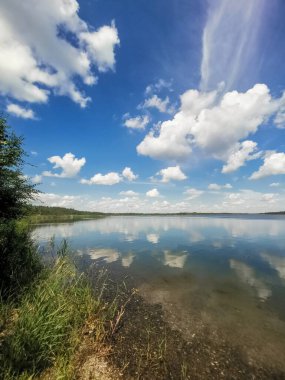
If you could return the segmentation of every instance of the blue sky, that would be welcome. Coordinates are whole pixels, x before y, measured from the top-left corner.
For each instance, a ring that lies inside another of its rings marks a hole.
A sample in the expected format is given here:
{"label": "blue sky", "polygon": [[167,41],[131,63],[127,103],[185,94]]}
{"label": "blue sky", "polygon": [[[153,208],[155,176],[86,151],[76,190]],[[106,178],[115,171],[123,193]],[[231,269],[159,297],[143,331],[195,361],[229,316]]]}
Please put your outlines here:
{"label": "blue sky", "polygon": [[204,0],[121,0],[54,0],[44,1],[28,0],[20,4],[15,0],[0,3],[0,83],[1,107],[15,131],[25,137],[25,148],[29,155],[24,172],[42,192],[38,203],[102,211],[123,212],[234,211],[255,212],[284,209],[285,193],[285,96],[283,92],[285,88],[285,26],[284,22],[285,4],[283,0],[242,0],[238,2],[223,0],[213,2]]}

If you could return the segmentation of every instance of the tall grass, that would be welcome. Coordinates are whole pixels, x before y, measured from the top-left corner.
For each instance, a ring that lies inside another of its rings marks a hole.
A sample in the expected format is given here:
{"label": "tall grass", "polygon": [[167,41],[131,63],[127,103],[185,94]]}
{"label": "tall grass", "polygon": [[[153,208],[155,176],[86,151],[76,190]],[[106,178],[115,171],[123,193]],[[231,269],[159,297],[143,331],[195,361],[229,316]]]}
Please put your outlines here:
{"label": "tall grass", "polygon": [[[95,297],[86,276],[78,273],[74,265],[65,254],[67,247],[64,242],[59,250],[60,256],[55,262],[52,268],[44,269],[35,284],[23,294],[19,304],[16,308],[11,305],[0,308],[0,320],[5,327],[0,338],[0,378],[5,380],[16,379],[33,379],[50,367],[54,374],[51,378],[72,380],[74,371],[72,358],[80,341],[83,326],[87,321],[92,319],[92,324],[94,339],[98,342],[102,342],[107,335],[113,332],[120,318],[121,310],[117,313],[115,302],[108,305],[103,303],[99,296]],[[101,289],[97,289],[98,295],[104,291],[106,274],[104,272],[98,280],[98,285]],[[7,307],[11,315],[7,318]]]}

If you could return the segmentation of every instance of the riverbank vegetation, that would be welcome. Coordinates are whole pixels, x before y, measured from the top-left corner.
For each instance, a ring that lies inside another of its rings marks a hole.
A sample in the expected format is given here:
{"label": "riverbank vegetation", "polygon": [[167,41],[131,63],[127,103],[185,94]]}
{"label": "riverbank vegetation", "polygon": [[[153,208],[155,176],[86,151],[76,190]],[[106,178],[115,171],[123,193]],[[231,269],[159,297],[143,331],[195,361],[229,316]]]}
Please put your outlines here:
{"label": "riverbank vegetation", "polygon": [[68,248],[66,242],[56,249],[57,255],[53,262],[45,263],[31,238],[29,224],[27,220],[29,204],[37,193],[35,188],[22,173],[24,152],[22,148],[22,138],[17,137],[8,126],[5,119],[1,118],[0,123],[0,267],[0,378],[5,380],[18,379],[74,379],[76,362],[74,354],[84,339],[84,331],[88,330],[88,334],[92,334],[93,345],[102,345],[106,337],[115,332],[123,311],[117,308],[116,296],[107,303],[101,299],[105,288],[105,273],[97,274],[96,295],[86,275],[78,273],[74,263],[68,258]]}

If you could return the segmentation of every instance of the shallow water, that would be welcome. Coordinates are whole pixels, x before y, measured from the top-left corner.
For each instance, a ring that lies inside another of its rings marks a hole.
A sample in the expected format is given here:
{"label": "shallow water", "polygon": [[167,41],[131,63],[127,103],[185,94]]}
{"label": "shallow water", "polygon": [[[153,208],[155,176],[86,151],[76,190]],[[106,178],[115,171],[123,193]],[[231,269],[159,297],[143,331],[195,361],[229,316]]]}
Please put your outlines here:
{"label": "shallow water", "polygon": [[141,295],[149,302],[161,304],[168,322],[183,333],[184,338],[190,340],[199,334],[206,334],[212,341],[223,341],[241,350],[249,363],[268,366],[285,371],[285,218],[276,216],[221,217],[151,216],[129,217],[124,216],[62,224],[39,225],[34,231],[34,237],[40,244],[44,244],[54,235],[57,242],[66,237],[75,252],[77,262],[85,268],[95,262],[103,263],[113,269],[132,275]]}

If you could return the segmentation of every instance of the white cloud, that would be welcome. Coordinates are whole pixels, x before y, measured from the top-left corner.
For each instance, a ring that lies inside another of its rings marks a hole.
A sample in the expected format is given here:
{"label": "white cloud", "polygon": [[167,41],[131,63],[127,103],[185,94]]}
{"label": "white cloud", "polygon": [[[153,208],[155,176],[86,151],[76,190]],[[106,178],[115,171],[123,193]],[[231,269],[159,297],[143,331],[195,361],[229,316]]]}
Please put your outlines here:
{"label": "white cloud", "polygon": [[32,177],[31,180],[34,184],[38,184],[41,183],[42,179],[42,176],[40,175],[36,175]]}
{"label": "white cloud", "polygon": [[138,193],[131,190],[126,190],[128,191],[121,191],[119,194],[123,196],[130,197],[137,197],[139,194]]}
{"label": "white cloud", "polygon": [[[274,122],[278,128],[283,129],[285,128],[285,106],[283,106],[278,112],[274,120]],[[283,97],[285,96],[283,93]]]}
{"label": "white cloud", "polygon": [[269,203],[275,203],[276,201],[276,194],[270,193],[265,193],[267,194],[263,194],[261,197],[261,200]]}
{"label": "white cloud", "polygon": [[148,197],[155,198],[153,197],[158,197],[160,196],[159,191],[155,188],[152,189],[146,192],[146,196]]}
{"label": "white cloud", "polygon": [[[280,109],[285,102],[285,98],[274,99],[271,95],[267,86],[263,84],[258,84],[244,93],[233,91],[222,95],[217,91],[205,93],[194,90],[188,90],[181,97],[181,104],[180,109],[171,120],[162,122],[156,130],[151,130],[137,147],[137,153],[154,158],[178,160],[186,159],[192,151],[192,147],[197,147],[209,155],[217,159],[228,162],[225,170],[231,169],[238,164],[243,164],[242,159],[254,158],[246,154],[251,143],[239,144],[240,140],[246,139],[249,135],[257,132],[258,128]],[[230,157],[236,153],[235,159]]]}
{"label": "white cloud", "polygon": [[114,54],[114,47],[119,44],[118,32],[113,22],[110,26],[104,26],[93,32],[90,27],[78,16],[79,6],[77,0],[54,0],[46,1],[28,0],[21,2],[14,0],[8,0],[0,3],[0,24],[1,28],[0,45],[0,86],[2,95],[11,97],[21,101],[43,103],[47,102],[52,90],[55,95],[67,95],[82,107],[86,106],[90,99],[76,87],[77,78],[81,78],[85,85],[95,84],[97,79],[94,75],[92,67],[97,67],[99,71],[105,71],[113,68],[115,63]]}
{"label": "white cloud", "polygon": [[178,166],[170,167],[160,170],[157,174],[156,172],[156,176],[161,176],[161,182],[166,183],[170,182],[172,180],[177,181],[181,181],[187,179],[187,177],[182,171],[180,167],[181,166],[176,165]]}
{"label": "white cloud", "polygon": [[124,122],[124,126],[130,129],[145,129],[145,128],[148,124],[150,120],[148,116],[146,115],[144,116],[139,116],[132,118],[126,119]]}
{"label": "white cloud", "polygon": [[138,108],[155,108],[159,111],[163,113],[172,113],[173,111],[173,107],[169,107],[169,102],[170,104],[169,97],[167,97],[163,100],[160,98],[155,94],[150,98],[146,99],[142,105]]}
{"label": "white cloud", "polygon": [[100,72],[105,72],[110,69],[114,69],[115,63],[115,58],[114,47],[120,43],[117,30],[113,21],[111,26],[104,26],[98,29],[98,31],[92,32],[85,32],[80,34],[82,41],[85,41],[87,50],[90,54],[90,55],[96,63]]}
{"label": "white cloud", "polygon": [[237,143],[234,147],[232,152],[228,158],[226,165],[224,165],[222,169],[222,173],[229,173],[234,171],[245,165],[245,162],[251,160],[259,158],[261,156],[262,152],[257,152],[257,143],[254,142],[249,140],[246,140],[241,143]]}
{"label": "white cloud", "polygon": [[127,180],[132,181],[138,178],[138,175],[135,175],[131,169],[132,168],[126,167],[122,172],[122,176],[127,179]]}
{"label": "white cloud", "polygon": [[186,194],[188,200],[191,200],[197,198],[203,194],[204,192],[204,191],[193,188],[190,188],[188,189],[183,193]]}
{"label": "white cloud", "polygon": [[75,157],[75,155],[71,153],[66,153],[63,157],[57,156],[53,156],[48,158],[48,161],[53,164],[54,164],[53,169],[62,169],[61,173],[54,173],[50,171],[45,171],[41,174],[44,176],[50,177],[69,178],[74,177],[80,172],[81,168],[85,165],[86,161],[87,160],[83,157],[79,159]]}
{"label": "white cloud", "polygon": [[222,189],[232,189],[232,185],[230,184],[220,185],[213,183],[211,184],[209,184],[208,187],[209,190],[218,191]]}
{"label": "white cloud", "polygon": [[266,21],[266,17],[262,17],[268,3],[266,0],[242,0],[236,1],[221,0],[208,2],[208,15],[203,34],[203,43],[201,69],[201,89],[215,88],[220,81],[225,81],[226,88],[233,88],[241,80],[244,75],[249,75],[258,69],[258,64],[255,60],[255,55],[257,55],[259,31]]}
{"label": "white cloud", "polygon": [[268,186],[273,187],[279,187],[280,185],[280,183],[279,183],[273,182],[275,183],[272,183]]}
{"label": "white cloud", "polygon": [[31,151],[31,153],[33,156],[37,156],[38,154],[39,153],[35,151]]}
{"label": "white cloud", "polygon": [[95,174],[94,176],[89,179],[81,179],[80,182],[81,184],[96,185],[114,185],[120,182],[125,178],[129,181],[131,181],[135,180],[138,176],[133,173],[131,169],[132,168],[126,167],[122,172],[122,174],[115,172],[110,172],[104,175],[100,173]]}
{"label": "white cloud", "polygon": [[[194,197],[197,193],[197,189],[188,192],[189,198],[185,197],[183,201],[174,201],[151,197],[140,197],[122,194],[118,197],[112,197],[108,196],[97,198],[95,193],[88,195],[81,194],[80,196],[42,193],[38,197],[45,205],[56,206],[71,207],[80,210],[84,210],[106,212],[138,212],[145,213],[149,212],[154,213],[191,212],[244,212],[255,213],[271,211],[279,211],[284,208],[285,200],[285,193],[276,194],[275,203],[268,201],[262,200],[263,193],[250,190],[242,190],[239,192],[229,194],[217,193],[210,194],[205,192],[202,203],[200,197],[191,198],[191,193]],[[251,231],[252,225],[243,220],[243,223],[233,226],[230,219],[225,219],[222,224],[228,229],[231,236],[240,236],[240,234],[256,234],[262,236],[267,233],[273,236],[279,235],[282,236],[283,231],[279,224],[272,221],[271,226],[269,230],[263,223],[256,223]],[[170,218],[162,222],[164,231],[170,221],[174,226],[178,223],[189,231],[191,231],[191,240],[195,233],[189,226],[187,220],[175,221]],[[148,218],[141,223],[145,224],[147,233],[153,233],[152,224],[156,221],[152,218]],[[120,231],[124,230],[122,225],[123,221],[118,218],[118,227]],[[131,221],[130,226],[134,228],[136,227]],[[130,230],[127,235],[133,235]],[[208,223],[205,219],[201,223]]]}
{"label": "white cloud", "polygon": [[163,79],[160,79],[155,83],[147,86],[145,90],[145,95],[149,95],[154,93],[152,92],[159,92],[164,89],[169,89],[167,90],[172,91],[172,81],[167,81]]}
{"label": "white cloud", "polygon": [[267,176],[285,174],[285,153],[269,152],[268,151],[266,155],[265,156],[263,165],[255,172],[251,175],[250,179],[256,180]]}
{"label": "white cloud", "polygon": [[69,195],[62,195],[51,193],[41,193],[37,195],[37,202],[34,203],[37,203],[42,204],[53,207],[77,207],[82,209],[81,199],[79,196]]}
{"label": "white cloud", "polygon": [[35,115],[33,111],[34,110],[24,108],[16,104],[10,103],[12,104],[8,104],[6,110],[11,114],[21,118],[28,119],[35,119]]}
{"label": "white cloud", "polygon": [[100,173],[96,174],[88,180],[84,179],[82,179],[81,178],[80,183],[84,184],[93,185],[93,184],[98,185],[114,185],[122,181],[122,177],[117,173],[115,172],[111,172],[104,175]]}
{"label": "white cloud", "polygon": [[238,206],[242,205],[246,203],[246,200],[242,193],[229,193],[231,194],[227,195],[225,202],[224,200],[224,205],[227,206]]}

